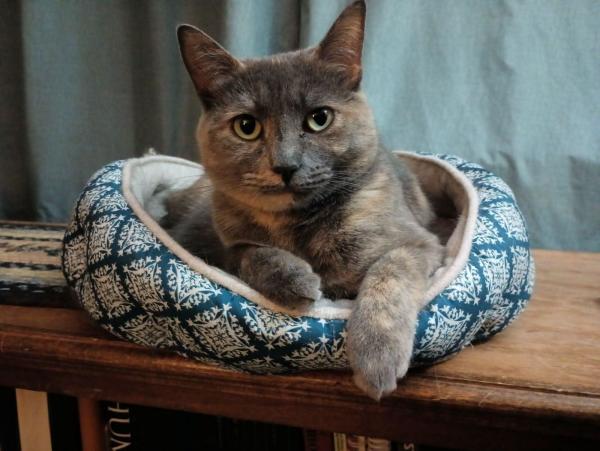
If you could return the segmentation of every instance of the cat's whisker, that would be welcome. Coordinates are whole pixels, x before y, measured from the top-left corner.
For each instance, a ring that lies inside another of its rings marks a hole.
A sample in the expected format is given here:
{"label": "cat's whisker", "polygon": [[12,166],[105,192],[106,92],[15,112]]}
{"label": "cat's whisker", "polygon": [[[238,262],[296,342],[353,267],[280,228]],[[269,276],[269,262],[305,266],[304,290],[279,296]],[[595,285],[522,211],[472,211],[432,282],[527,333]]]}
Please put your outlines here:
{"label": "cat's whisker", "polygon": [[337,187],[342,188],[346,188],[350,189],[351,188],[360,188],[364,185],[362,185],[358,183],[351,182],[347,180],[341,180],[331,179],[330,182],[331,185]]}
{"label": "cat's whisker", "polygon": [[202,175],[187,175],[185,176],[179,176],[171,177],[170,180],[176,181],[180,180],[191,179],[195,179],[199,180],[204,176]]}
{"label": "cat's whisker", "polygon": [[279,191],[284,187],[281,183],[281,185],[267,185],[253,184],[245,183],[243,186],[254,188],[261,192],[268,192]]}

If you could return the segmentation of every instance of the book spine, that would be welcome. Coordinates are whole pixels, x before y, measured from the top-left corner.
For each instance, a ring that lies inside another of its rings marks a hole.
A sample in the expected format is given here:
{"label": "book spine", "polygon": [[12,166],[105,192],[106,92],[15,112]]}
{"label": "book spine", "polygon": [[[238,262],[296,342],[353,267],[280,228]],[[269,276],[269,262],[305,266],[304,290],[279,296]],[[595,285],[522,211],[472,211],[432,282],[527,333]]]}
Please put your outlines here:
{"label": "book spine", "polygon": [[[101,406],[100,402],[96,400],[88,398],[81,397],[76,399],[79,412],[79,427],[80,431],[81,445],[78,449],[84,451],[106,451],[106,444],[105,437],[104,422],[102,417]],[[66,450],[74,450],[74,447],[61,446],[54,449]],[[60,435],[68,435],[64,433]],[[75,434],[67,434],[73,436]]]}
{"label": "book spine", "polygon": [[129,406],[118,402],[110,402],[105,405],[105,441],[106,439],[105,448],[111,451],[121,451],[125,450],[130,451],[134,449],[132,440],[131,421],[131,414]]}
{"label": "book spine", "polygon": [[[94,442],[80,434],[82,432],[82,425],[90,425],[87,414],[78,408],[78,399],[74,397],[65,395],[48,393],[47,398],[52,449],[56,451],[92,451],[99,450],[104,451],[104,448],[94,447]],[[98,427],[101,429],[101,422]],[[100,437],[100,446],[102,438]]]}
{"label": "book spine", "polygon": [[368,437],[366,440],[367,451],[391,451],[391,442],[385,439]]}
{"label": "book spine", "polygon": [[346,434],[346,442],[348,451],[367,451],[367,437],[363,436],[351,434]]}
{"label": "book spine", "polygon": [[312,430],[307,430],[306,428],[303,432],[304,446],[304,451],[318,451],[317,444],[317,438],[316,431]]}
{"label": "book spine", "polygon": [[[344,437],[339,440],[340,451],[391,451],[392,447],[391,441],[384,439],[351,434],[336,434]],[[335,451],[338,451],[337,444]]]}
{"label": "book spine", "polygon": [[6,387],[0,387],[0,451],[19,451],[20,449],[18,424],[17,419],[17,411],[15,389]]}
{"label": "book spine", "polygon": [[52,451],[47,395],[45,392],[41,392],[22,389],[16,389],[16,396],[21,451]]}
{"label": "book spine", "polygon": [[308,430],[303,430],[304,442],[304,451],[335,451],[334,444],[334,434],[329,432],[314,430]]}
{"label": "book spine", "polygon": [[335,433],[333,434],[334,442],[334,451],[347,451],[346,434],[342,433]]}

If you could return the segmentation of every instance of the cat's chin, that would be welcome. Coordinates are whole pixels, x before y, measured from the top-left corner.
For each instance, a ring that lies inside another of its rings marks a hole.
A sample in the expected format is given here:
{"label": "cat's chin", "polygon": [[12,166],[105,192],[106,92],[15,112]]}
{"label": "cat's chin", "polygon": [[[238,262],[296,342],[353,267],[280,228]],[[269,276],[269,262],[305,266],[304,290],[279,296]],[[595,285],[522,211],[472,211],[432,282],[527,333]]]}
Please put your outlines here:
{"label": "cat's chin", "polygon": [[260,191],[230,190],[226,191],[222,190],[217,190],[227,197],[242,205],[247,209],[263,211],[264,212],[279,213],[292,210],[296,210],[304,208],[310,204],[314,199],[320,195],[322,190],[316,189],[313,186],[311,189],[292,187],[286,187],[276,190]]}
{"label": "cat's chin", "polygon": [[242,192],[230,193],[229,196],[234,198],[238,202],[246,206],[246,208],[257,210],[273,212],[273,213],[286,211],[292,209],[296,202],[295,195],[290,191],[282,191],[274,191],[266,193],[264,192],[256,193],[258,192],[248,193]]}

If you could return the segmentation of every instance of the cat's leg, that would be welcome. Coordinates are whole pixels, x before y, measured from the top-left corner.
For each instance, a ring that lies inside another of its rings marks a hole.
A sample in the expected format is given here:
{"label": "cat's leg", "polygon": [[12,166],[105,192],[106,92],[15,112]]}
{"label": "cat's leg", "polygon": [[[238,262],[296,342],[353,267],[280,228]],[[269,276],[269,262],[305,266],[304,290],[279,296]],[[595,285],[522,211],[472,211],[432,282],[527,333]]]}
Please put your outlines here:
{"label": "cat's leg", "polygon": [[377,260],[368,271],[361,285],[354,309],[348,322],[347,354],[354,372],[354,382],[371,397],[377,399],[395,389],[397,380],[405,375],[410,364],[418,313],[423,305],[428,276],[438,267],[443,255],[443,249],[436,241],[418,246],[398,248],[390,251]]}
{"label": "cat's leg", "polygon": [[240,278],[268,298],[286,307],[298,310],[304,309],[311,303],[321,298],[321,281],[319,276],[313,272],[312,267],[304,260],[282,249],[273,247],[245,246],[235,250],[237,267],[237,272]]}

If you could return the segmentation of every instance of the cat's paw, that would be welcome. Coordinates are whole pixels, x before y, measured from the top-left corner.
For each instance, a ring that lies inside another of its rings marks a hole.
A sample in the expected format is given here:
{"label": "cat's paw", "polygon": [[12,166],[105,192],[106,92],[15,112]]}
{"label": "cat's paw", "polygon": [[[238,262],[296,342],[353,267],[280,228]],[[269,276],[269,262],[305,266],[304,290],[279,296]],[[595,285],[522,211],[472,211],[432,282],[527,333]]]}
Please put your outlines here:
{"label": "cat's paw", "polygon": [[277,248],[263,247],[249,250],[242,261],[240,272],[240,277],[268,298],[285,307],[300,312],[307,309],[311,304],[322,297],[320,277],[313,271],[311,266],[304,260],[286,251]]}
{"label": "cat's paw", "polygon": [[355,369],[354,371],[353,378],[354,384],[371,398],[378,401],[384,396],[388,395],[394,391],[397,387],[397,377],[392,367],[383,365],[381,367],[367,372]]}
{"label": "cat's paw", "polygon": [[271,296],[276,302],[290,308],[301,311],[307,308],[322,297],[322,293],[320,289],[321,283],[320,277],[309,268],[294,268],[292,271],[278,273],[275,277],[277,281],[272,286]]}
{"label": "cat's paw", "polygon": [[[397,381],[405,375],[409,367],[410,361],[410,356],[399,357],[397,352],[393,349],[388,349],[384,346],[377,349],[373,348],[367,351],[361,348],[354,350],[357,354],[352,358],[350,358],[352,367],[354,372],[353,379],[356,385],[370,397],[375,400],[380,400],[382,396],[390,395],[397,387]],[[368,359],[357,357],[361,352],[369,352],[370,358]]]}
{"label": "cat's paw", "polygon": [[354,311],[348,323],[347,353],[354,375],[354,383],[369,396],[376,400],[394,391],[397,386],[397,380],[405,376],[408,370],[410,363],[414,338],[414,329],[402,330],[391,327],[372,317],[363,319],[360,312]]}

